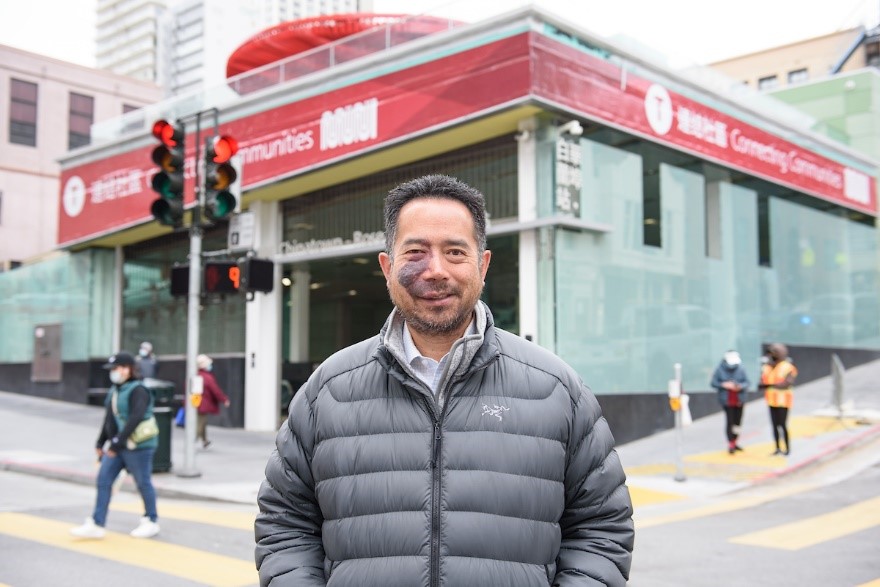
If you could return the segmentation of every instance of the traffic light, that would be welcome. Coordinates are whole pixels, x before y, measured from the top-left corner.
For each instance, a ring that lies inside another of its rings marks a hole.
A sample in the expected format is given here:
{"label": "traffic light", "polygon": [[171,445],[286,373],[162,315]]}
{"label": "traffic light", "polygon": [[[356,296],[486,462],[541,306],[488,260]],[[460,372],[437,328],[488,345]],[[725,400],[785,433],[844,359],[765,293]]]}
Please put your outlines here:
{"label": "traffic light", "polygon": [[161,224],[171,226],[181,225],[183,213],[184,170],[185,156],[185,129],[182,123],[178,122],[173,124],[165,120],[159,120],[154,123],[152,133],[162,143],[152,151],[152,160],[161,169],[152,177],[152,189],[161,196],[152,203],[150,210],[153,216]]}
{"label": "traffic light", "polygon": [[258,291],[267,293],[272,291],[274,282],[274,265],[273,261],[265,259],[260,259],[253,257],[248,257],[238,263],[241,270],[241,284],[248,292]]}
{"label": "traffic light", "polygon": [[241,284],[241,273],[238,264],[233,261],[207,261],[205,265],[204,276],[204,291],[208,294],[228,294],[237,293]]}
{"label": "traffic light", "polygon": [[213,221],[227,218],[237,208],[237,200],[231,189],[232,184],[236,181],[238,175],[230,160],[238,151],[238,143],[233,137],[226,135],[221,135],[210,138],[206,141],[205,156],[205,180],[204,184],[205,194],[205,216]]}
{"label": "traffic light", "polygon": [[190,269],[188,264],[184,264],[182,265],[176,265],[171,268],[170,279],[170,292],[172,296],[184,296],[189,294],[189,277]]}

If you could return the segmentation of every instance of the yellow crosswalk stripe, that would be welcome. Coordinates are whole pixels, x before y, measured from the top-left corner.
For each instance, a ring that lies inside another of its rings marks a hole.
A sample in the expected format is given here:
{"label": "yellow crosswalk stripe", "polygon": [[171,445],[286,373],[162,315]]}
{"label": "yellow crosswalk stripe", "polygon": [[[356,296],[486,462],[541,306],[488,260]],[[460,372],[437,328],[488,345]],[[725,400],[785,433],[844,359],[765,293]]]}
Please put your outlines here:
{"label": "yellow crosswalk stripe", "polygon": [[[158,512],[160,519],[172,519],[206,524],[253,532],[256,513],[256,507],[252,513],[220,510],[202,506],[197,506],[169,504],[161,499],[158,504]],[[143,515],[143,504],[139,501],[120,501],[111,504],[110,510]]]}
{"label": "yellow crosswalk stripe", "polygon": [[876,580],[861,584],[855,587],[880,587],[880,579],[876,579]]}
{"label": "yellow crosswalk stripe", "polygon": [[872,527],[880,524],[880,496],[829,513],[772,528],[735,537],[729,540],[734,543],[793,551],[812,546]]}
{"label": "yellow crosswalk stripe", "polygon": [[24,514],[6,512],[0,514],[0,533],[68,550],[187,579],[197,583],[219,587],[241,587],[258,584],[258,577],[253,560],[243,560],[202,551],[187,547],[165,543],[159,540],[146,540],[133,538],[125,534],[108,531],[103,540],[88,540],[78,539],[69,535],[70,524]]}
{"label": "yellow crosswalk stripe", "polygon": [[637,508],[643,506],[682,500],[685,498],[682,495],[673,493],[660,491],[636,486],[628,485],[629,490],[633,506]]}

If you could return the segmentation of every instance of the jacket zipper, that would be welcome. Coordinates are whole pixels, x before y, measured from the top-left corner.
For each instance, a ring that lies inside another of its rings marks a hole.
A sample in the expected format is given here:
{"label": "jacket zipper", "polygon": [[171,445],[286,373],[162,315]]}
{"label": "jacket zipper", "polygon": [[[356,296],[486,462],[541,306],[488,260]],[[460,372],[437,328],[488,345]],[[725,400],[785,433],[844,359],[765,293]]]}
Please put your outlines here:
{"label": "jacket zipper", "polygon": [[[448,401],[444,401],[440,408],[439,417],[434,420],[434,435],[432,449],[432,518],[431,557],[431,586],[439,587],[440,583],[439,575],[440,555],[439,549],[440,545],[440,528],[441,518],[440,509],[441,484],[442,476],[440,459],[442,450],[442,425]],[[441,389],[440,394],[444,391],[450,392],[454,384],[463,378],[459,377],[452,381],[447,382],[445,389]]]}
{"label": "jacket zipper", "polygon": [[440,507],[439,503],[440,495],[440,465],[439,461],[442,438],[440,422],[435,420],[434,427],[434,433],[432,453],[432,530],[431,547],[431,585],[439,585],[439,560],[440,556],[439,552],[440,530]]}

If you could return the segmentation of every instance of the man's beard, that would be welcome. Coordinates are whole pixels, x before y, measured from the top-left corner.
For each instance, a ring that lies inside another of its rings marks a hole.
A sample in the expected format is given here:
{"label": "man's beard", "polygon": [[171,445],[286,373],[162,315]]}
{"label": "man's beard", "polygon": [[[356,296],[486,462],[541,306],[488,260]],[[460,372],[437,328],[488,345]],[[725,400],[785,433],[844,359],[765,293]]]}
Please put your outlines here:
{"label": "man's beard", "polygon": [[[430,311],[424,312],[415,311],[416,303],[413,297],[409,297],[410,304],[401,303],[391,291],[388,291],[397,310],[404,319],[409,327],[421,334],[428,335],[445,335],[456,332],[469,322],[473,314],[473,308],[476,302],[472,305],[466,303],[462,305],[459,312],[445,318],[441,316],[431,316]],[[479,293],[476,298],[479,299]]]}

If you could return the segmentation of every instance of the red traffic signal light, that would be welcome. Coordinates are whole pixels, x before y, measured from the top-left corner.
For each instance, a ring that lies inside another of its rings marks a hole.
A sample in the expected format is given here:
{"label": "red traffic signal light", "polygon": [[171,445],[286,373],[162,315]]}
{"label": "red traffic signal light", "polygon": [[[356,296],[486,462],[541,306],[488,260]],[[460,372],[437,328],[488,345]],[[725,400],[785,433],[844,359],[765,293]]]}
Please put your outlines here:
{"label": "red traffic signal light", "polygon": [[175,147],[184,140],[184,128],[173,125],[165,120],[158,120],[153,124],[152,134],[164,144],[169,147]]}
{"label": "red traffic signal light", "polygon": [[237,207],[237,198],[231,188],[238,177],[238,173],[231,163],[231,159],[238,151],[238,141],[229,135],[220,135],[207,140],[205,152],[205,178],[204,185],[205,201],[205,216],[212,220],[219,220],[227,218]]}
{"label": "red traffic signal light", "polygon": [[221,135],[214,138],[213,141],[209,141],[208,152],[207,158],[216,163],[225,163],[238,152],[238,143],[236,139],[228,135]]}
{"label": "red traffic signal light", "polygon": [[154,123],[152,134],[163,143],[152,150],[152,161],[159,167],[159,171],[153,176],[151,184],[153,190],[159,194],[160,198],[153,201],[150,210],[154,218],[164,225],[175,226],[182,222],[183,212],[184,169],[185,161],[185,129],[182,123],[172,124],[165,120],[159,120]]}

